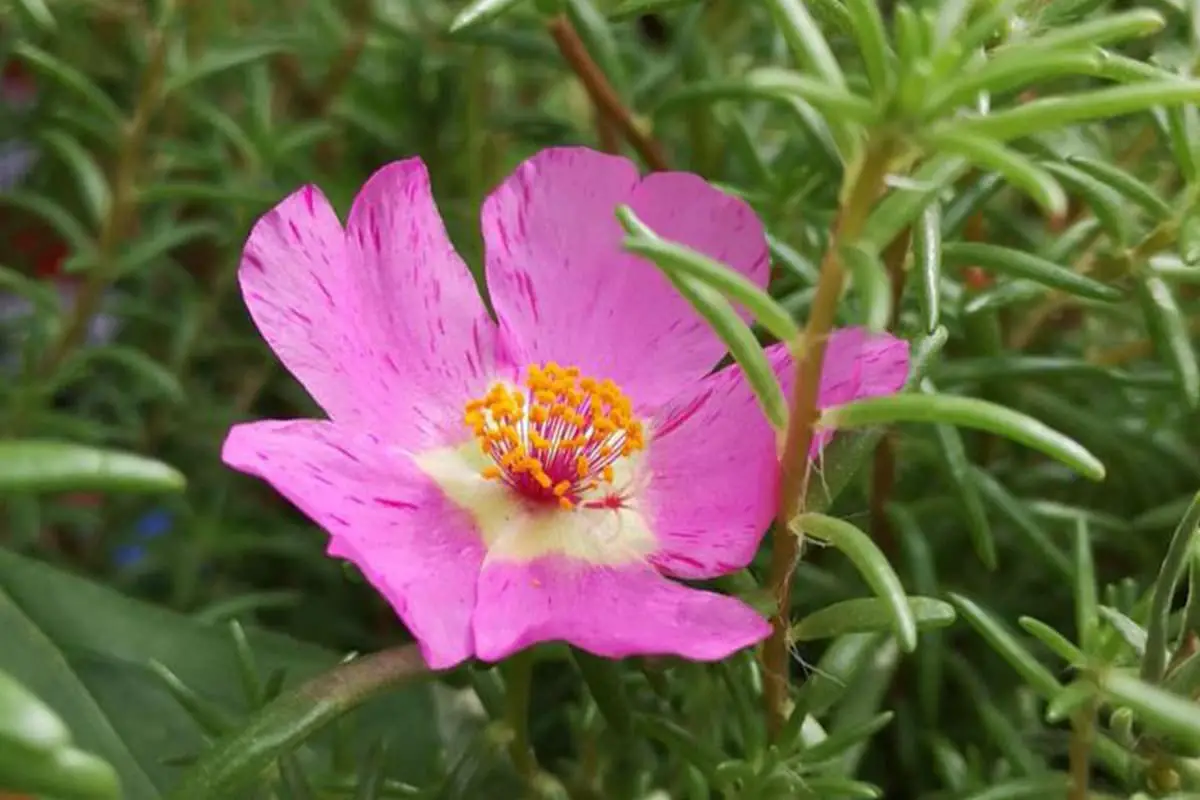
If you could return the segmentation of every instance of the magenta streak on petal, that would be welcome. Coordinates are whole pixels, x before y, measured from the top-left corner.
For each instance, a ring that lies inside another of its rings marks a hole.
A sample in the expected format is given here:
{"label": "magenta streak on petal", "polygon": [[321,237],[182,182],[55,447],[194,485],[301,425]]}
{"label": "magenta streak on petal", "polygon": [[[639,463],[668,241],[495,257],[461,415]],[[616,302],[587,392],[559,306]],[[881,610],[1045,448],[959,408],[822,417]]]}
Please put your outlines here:
{"label": "magenta streak on petal", "polygon": [[352,560],[397,612],[418,641],[426,661],[435,669],[452,667],[474,653],[470,619],[475,603],[475,587],[485,551],[470,516],[450,503],[441,492],[409,458],[389,450],[365,436],[326,421],[271,421],[234,426],[223,448],[222,459],[236,469],[262,478],[330,534],[329,553]]}
{"label": "magenta streak on petal", "polygon": [[416,159],[385,166],[369,180],[353,204],[345,231],[319,189],[307,186],[283,201],[256,224],[247,243],[239,276],[246,304],[269,345],[333,420],[384,434],[393,444],[415,450],[459,442],[465,435],[461,422],[462,404],[510,368],[497,357],[498,331],[486,314],[474,281],[452,247],[433,203],[425,167]]}
{"label": "magenta streak on petal", "polygon": [[[653,563],[669,574],[686,578],[711,578],[745,566],[753,557],[777,507],[778,443],[739,367],[733,366],[708,377],[676,398],[657,415],[648,452],[648,469],[651,479],[642,500],[662,549],[652,557]],[[873,336],[858,328],[834,332],[828,345],[819,396],[821,408],[861,397],[895,392],[902,386],[908,371],[908,344],[888,335]],[[766,350],[787,397],[793,393],[795,367],[786,347],[778,344]],[[824,430],[814,441],[811,458],[834,434]]]}
{"label": "magenta streak on petal", "polygon": [[488,284],[500,324],[519,363],[557,362],[577,366],[586,374],[609,376],[636,401],[639,413],[653,412],[680,389],[709,372],[726,350],[719,339],[653,264],[622,250],[624,234],[613,213],[618,205],[627,204],[658,233],[725,262],[763,287],[768,277],[768,250],[761,225],[745,202],[717,190],[695,175],[659,172],[642,178],[629,160],[580,148],[551,148],[522,164],[485,202],[482,214]]}
{"label": "magenta streak on petal", "polygon": [[419,507],[414,504],[409,502],[399,500],[377,497],[373,499],[375,503],[388,507],[400,509],[415,510]]}

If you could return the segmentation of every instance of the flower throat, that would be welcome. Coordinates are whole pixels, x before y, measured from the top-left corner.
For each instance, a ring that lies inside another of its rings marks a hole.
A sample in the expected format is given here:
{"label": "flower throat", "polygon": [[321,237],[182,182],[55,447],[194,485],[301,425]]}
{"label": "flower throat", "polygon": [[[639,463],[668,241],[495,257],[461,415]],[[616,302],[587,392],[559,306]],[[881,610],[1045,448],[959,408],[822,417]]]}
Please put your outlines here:
{"label": "flower throat", "polygon": [[482,471],[485,478],[502,481],[529,499],[556,503],[564,509],[575,508],[586,494],[614,481],[613,463],[645,447],[642,425],[634,417],[631,401],[613,381],[581,377],[579,369],[551,363],[529,366],[524,384],[527,391],[495,383],[483,398],[472,400],[466,406],[464,420],[478,440],[484,454],[493,462]]}

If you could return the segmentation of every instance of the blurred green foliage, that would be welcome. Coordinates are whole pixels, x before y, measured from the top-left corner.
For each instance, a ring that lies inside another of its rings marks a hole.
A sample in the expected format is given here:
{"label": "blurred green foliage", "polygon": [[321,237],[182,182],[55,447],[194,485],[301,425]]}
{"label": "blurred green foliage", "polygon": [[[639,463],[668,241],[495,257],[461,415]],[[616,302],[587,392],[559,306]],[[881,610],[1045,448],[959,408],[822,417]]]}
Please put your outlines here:
{"label": "blurred green foliage", "polygon": [[[836,321],[883,327],[928,345],[922,375],[902,401],[846,410],[846,424],[916,423],[843,435],[822,460],[805,504],[810,537],[792,596],[795,712],[774,743],[762,723],[762,669],[748,652],[715,666],[634,660],[613,668],[547,649],[535,667],[531,732],[539,763],[574,797],[787,797],[1076,798],[1084,774],[1097,798],[1200,790],[1200,675],[1196,505],[1200,246],[1196,3],[1101,0],[690,0],[186,2],[6,0],[0,7],[0,58],[34,83],[38,99],[28,112],[0,114],[0,140],[24,140],[39,152],[33,172],[0,202],[0,287],[31,311],[0,323],[0,786],[13,753],[81,748],[109,762],[130,799],[165,797],[187,773],[193,797],[511,797],[502,722],[480,727],[445,687],[466,688],[495,717],[505,689],[496,671],[471,668],[373,700],[329,735],[292,750],[329,719],[407,678],[404,664],[365,660],[305,718],[311,685],[285,686],[329,668],[343,651],[379,652],[408,639],[391,611],[355,576],[323,555],[323,535],[265,487],[223,467],[217,453],[229,425],[248,418],[315,416],[318,411],[257,337],[234,287],[239,253],[252,220],[301,183],[317,183],[343,212],[365,177],[387,161],[417,154],[427,162],[451,237],[474,270],[482,263],[477,211],[484,196],[520,161],[545,146],[616,142],[547,21],[567,22],[632,116],[625,121],[669,160],[748,198],[768,226],[776,266],[762,328],[776,333],[808,318],[831,251],[849,276]],[[629,224],[632,248],[736,296],[712,266],[688,261]],[[762,600],[767,557],[724,587]],[[17,741],[8,722],[36,718],[54,741]],[[883,163],[880,186],[856,196],[866,165]],[[117,323],[110,342],[89,331],[98,313]],[[218,766],[261,789],[221,784]]]}

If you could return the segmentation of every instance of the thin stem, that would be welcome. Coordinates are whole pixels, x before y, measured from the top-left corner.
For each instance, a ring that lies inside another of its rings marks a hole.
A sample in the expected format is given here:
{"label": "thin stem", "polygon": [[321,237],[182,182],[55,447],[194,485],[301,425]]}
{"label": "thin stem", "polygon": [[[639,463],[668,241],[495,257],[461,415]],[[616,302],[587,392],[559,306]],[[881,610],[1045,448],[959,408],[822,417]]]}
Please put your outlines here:
{"label": "thin stem", "polygon": [[37,365],[38,377],[48,377],[84,339],[91,321],[99,310],[106,291],[116,276],[119,265],[118,250],[136,207],[136,181],[145,134],[150,120],[160,101],[165,68],[167,38],[165,30],[158,28],[151,33],[148,61],[132,116],[123,128],[118,147],[117,160],[112,182],[112,194],[108,212],[102,222],[97,245],[97,260],[78,296],[72,312],[60,334]]}
{"label": "thin stem", "polygon": [[778,511],[773,533],[769,586],[776,605],[771,621],[773,630],[764,647],[764,693],[768,729],[772,737],[777,736],[788,715],[788,632],[792,574],[799,555],[800,539],[789,528],[790,520],[802,509],[803,493],[810,475],[809,454],[819,413],[817,405],[818,391],[828,337],[833,326],[845,281],[845,273],[840,254],[841,247],[859,236],[884,182],[891,160],[892,146],[889,140],[868,144],[861,167],[852,177],[824,257],[808,320],[797,356],[795,388],[782,460]]}
{"label": "thin stem", "polygon": [[561,13],[549,21],[548,30],[564,59],[580,80],[595,106],[609,118],[646,164],[654,171],[666,171],[669,167],[661,144],[638,127],[631,112],[623,103],[615,89],[588,52],[586,47],[566,15]]}
{"label": "thin stem", "polygon": [[1095,703],[1091,701],[1073,720],[1072,731],[1069,742],[1068,751],[1070,782],[1068,800],[1087,800],[1088,794],[1091,752],[1094,739],[1094,727],[1096,711]]}
{"label": "thin stem", "polygon": [[505,679],[506,698],[505,719],[511,730],[512,737],[508,746],[511,759],[517,771],[530,789],[534,787],[539,772],[534,752],[529,741],[528,722],[531,692],[533,660],[532,651],[526,650],[509,657],[501,666]]}

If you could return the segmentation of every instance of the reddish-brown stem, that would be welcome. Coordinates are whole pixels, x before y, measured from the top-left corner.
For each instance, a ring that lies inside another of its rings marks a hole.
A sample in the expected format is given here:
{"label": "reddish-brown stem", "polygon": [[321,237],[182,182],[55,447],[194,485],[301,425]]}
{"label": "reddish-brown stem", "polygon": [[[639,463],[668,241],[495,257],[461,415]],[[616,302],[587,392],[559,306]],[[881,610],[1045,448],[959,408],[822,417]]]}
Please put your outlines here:
{"label": "reddish-brown stem", "polygon": [[628,141],[644,162],[654,171],[665,171],[670,169],[661,144],[637,125],[630,110],[626,107],[610,82],[588,52],[586,47],[566,15],[560,14],[551,19],[548,25],[549,32],[564,59],[581,82],[595,106],[613,123],[624,139]]}
{"label": "reddish-brown stem", "polygon": [[803,495],[809,479],[811,462],[808,457],[819,415],[817,399],[827,340],[833,327],[845,280],[844,268],[840,254],[841,247],[858,238],[883,184],[891,161],[892,149],[890,142],[884,141],[867,147],[862,163],[850,179],[829,244],[824,256],[810,314],[796,358],[796,381],[782,459],[778,511],[772,537],[772,551],[768,582],[776,607],[771,619],[772,633],[765,643],[763,652],[764,690],[768,730],[773,737],[781,730],[789,712],[788,632],[790,621],[792,575],[799,556],[800,534],[790,529],[792,520],[803,508]]}

